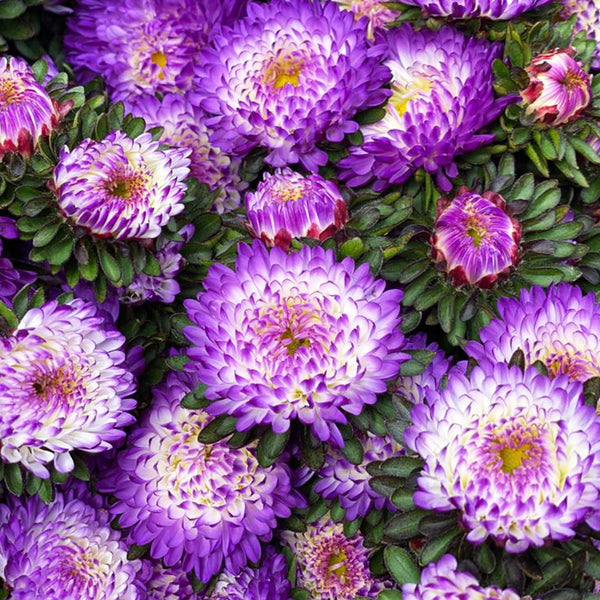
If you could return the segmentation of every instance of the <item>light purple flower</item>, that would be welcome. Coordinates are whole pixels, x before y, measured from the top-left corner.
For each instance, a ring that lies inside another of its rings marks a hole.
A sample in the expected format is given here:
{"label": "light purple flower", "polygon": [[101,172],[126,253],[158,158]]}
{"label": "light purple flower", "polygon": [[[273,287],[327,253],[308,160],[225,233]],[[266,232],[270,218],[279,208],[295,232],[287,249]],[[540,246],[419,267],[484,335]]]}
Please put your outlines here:
{"label": "light purple flower", "polygon": [[246,567],[238,574],[234,575],[226,570],[217,579],[214,590],[203,600],[290,600],[291,585],[287,577],[287,566],[284,556],[275,552],[272,548],[268,548],[263,561],[257,569]]}
{"label": "light purple flower", "polygon": [[365,404],[374,404],[378,393],[386,391],[386,380],[395,377],[407,355],[397,351],[403,342],[398,313],[402,291],[385,289],[385,281],[372,278],[367,263],[356,268],[351,258],[336,263],[334,251],[304,247],[299,252],[288,255],[278,247],[268,251],[261,242],[255,241],[252,247],[240,244],[235,272],[221,264],[213,265],[203,283],[206,291],[198,295],[198,300],[187,300],[184,304],[194,325],[184,329],[184,333],[193,345],[187,352],[199,377],[207,386],[206,397],[214,401],[206,408],[212,415],[229,414],[238,418],[237,429],[244,431],[258,424],[270,425],[277,434],[287,431],[293,418],[309,425],[318,439],[344,445],[336,423],[347,423],[346,414],[359,414]]}
{"label": "light purple flower", "polygon": [[61,213],[73,223],[98,238],[106,238],[119,240],[156,238],[172,216],[179,214],[185,208],[181,202],[186,192],[185,178],[189,175],[189,152],[173,148],[161,150],[148,132],[133,140],[120,131],[113,131],[100,143],[87,138],[72,150],[66,146],[61,150],[59,161],[55,169],[53,183]]}
{"label": "light purple flower", "polygon": [[362,535],[358,534],[349,539],[343,534],[343,523],[334,523],[326,516],[318,521],[309,525],[304,533],[285,531],[280,536],[285,544],[289,546],[297,558],[297,584],[309,591],[311,600],[353,600],[357,597],[376,598],[378,593],[386,587],[384,581],[373,578],[369,569],[369,549],[364,547]]}
{"label": "light purple flower", "polygon": [[142,423],[129,437],[127,448],[118,457],[118,464],[112,472],[107,472],[98,489],[112,493],[118,501],[110,507],[113,514],[119,515],[120,527],[131,528],[129,540],[139,545],[150,544],[150,555],[171,567],[181,561],[182,569],[193,570],[206,583],[223,565],[235,575],[250,561],[259,561],[261,554],[261,541],[269,541],[280,517],[289,517],[292,507],[303,506],[303,498],[292,489],[290,470],[286,465],[276,464],[268,468],[259,467],[253,445],[233,450],[224,441],[207,446],[198,441],[198,433],[212,418],[204,411],[190,411],[181,407],[180,402],[197,382],[189,376],[179,373],[170,373],[165,383],[154,389],[152,407]]}
{"label": "light purple flower", "polygon": [[368,21],[367,36],[370,40],[374,38],[375,31],[384,29],[385,25],[392,22],[399,17],[400,13],[390,8],[387,3],[387,0],[334,0],[343,8],[350,11],[354,14],[355,19],[366,17]]}
{"label": "light purple flower", "polygon": [[458,195],[452,200],[440,198],[437,205],[437,215],[431,240],[431,253],[439,269],[445,271],[455,286],[470,285],[486,289],[494,285],[499,278],[504,277],[514,268],[519,258],[519,246],[521,238],[521,228],[519,222],[507,213],[504,199],[499,194],[489,191],[480,194],[469,191],[465,186],[458,189]]}
{"label": "light purple flower", "polygon": [[453,158],[493,141],[494,134],[476,134],[479,130],[495,120],[507,105],[517,99],[510,96],[494,100],[492,65],[493,60],[501,56],[501,46],[473,37],[467,37],[447,25],[438,31],[426,30],[416,31],[407,24],[390,31],[379,47],[387,57],[384,64],[392,71],[392,95],[388,102],[385,115],[380,121],[363,127],[364,143],[360,146],[351,146],[349,155],[338,163],[343,178],[352,186],[362,186],[374,179],[373,189],[380,191],[391,185],[402,183],[421,167],[436,176],[438,185],[446,192],[452,188],[448,178],[459,174]]}
{"label": "light purple flower", "polygon": [[549,3],[552,0],[433,0],[404,0],[405,4],[421,7],[428,16],[448,16],[456,19],[482,17],[490,19],[505,20],[513,19],[524,12],[534,9]]}
{"label": "light purple flower", "polygon": [[143,594],[144,600],[200,600],[200,595],[194,593],[189,574],[179,566],[166,567],[159,561],[144,560],[142,564],[142,569],[138,578],[138,586]]}
{"label": "light purple flower", "polygon": [[582,63],[573,59],[576,52],[574,48],[562,48],[535,56],[526,68],[529,79],[529,85],[521,94],[526,107],[525,114],[535,114],[535,119],[543,124],[561,125],[579,118],[582,112],[592,102],[591,75],[583,70]]}
{"label": "light purple flower", "polygon": [[562,283],[545,290],[538,286],[521,290],[519,299],[505,297],[498,299],[497,310],[499,318],[493,320],[479,332],[481,342],[469,341],[466,346],[467,353],[476,360],[485,359],[508,363],[515,352],[519,349],[523,351],[526,365],[539,361],[546,365],[550,376],[567,375],[571,380],[581,381],[600,376],[600,307],[592,291],[584,296],[579,286]]}
{"label": "light purple flower", "polygon": [[[597,41],[600,37],[600,4],[595,0],[561,0],[564,8],[561,14],[562,18],[566,19],[572,16],[576,16],[575,25],[575,32],[584,31],[587,36]],[[593,56],[592,67],[595,69],[600,69],[600,48],[596,46]]]}
{"label": "light purple flower", "polygon": [[0,158],[8,152],[17,152],[30,157],[36,148],[40,137],[47,136],[57,127],[60,115],[56,101],[52,100],[42,85],[37,82],[31,68],[23,59],[9,56],[0,57]]}
{"label": "light purple flower", "polygon": [[292,238],[308,237],[322,241],[332,236],[347,223],[349,217],[346,203],[335,184],[314,173],[306,177],[289,169],[275,169],[274,174],[265,173],[256,191],[247,193],[246,198],[246,205],[250,234],[259,238],[268,246],[277,245],[287,251]]}
{"label": "light purple flower", "polygon": [[218,191],[213,208],[219,213],[238,208],[241,204],[241,193],[248,187],[248,183],[239,177],[240,160],[232,158],[209,141],[212,131],[206,125],[207,115],[199,108],[193,106],[184,97],[168,92],[161,101],[150,95],[135,98],[131,103],[131,110],[146,121],[147,127],[163,126],[164,131],[160,141],[176,147],[190,149],[190,175],[206,185],[214,192]]}
{"label": "light purple flower", "polygon": [[114,600],[146,600],[146,596],[135,583],[141,566],[139,560],[127,560],[128,549],[121,539],[119,532],[111,528],[108,512],[100,507],[89,495],[82,496],[79,488],[65,493],[58,493],[52,504],[46,505],[36,496],[25,499],[10,497],[7,503],[0,505],[0,575],[10,591],[11,600]]}
{"label": "light purple flower", "polygon": [[597,507],[600,494],[600,419],[593,408],[584,404],[582,384],[561,375],[553,379],[540,375],[533,366],[524,372],[517,367],[483,362],[473,369],[469,379],[461,373],[451,372],[445,389],[431,405],[419,404],[410,412],[414,424],[404,432],[407,446],[418,452],[425,461],[414,497],[416,506],[443,512],[458,509],[470,543],[481,544],[489,536],[511,553],[519,553],[531,546],[541,546],[549,540],[568,540],[575,535],[574,527],[586,520],[595,529],[600,529]]}
{"label": "light purple flower", "polygon": [[447,600],[521,600],[520,596],[510,589],[503,590],[495,586],[483,588],[471,573],[456,570],[458,566],[455,556],[447,554],[440,558],[438,562],[429,564],[423,569],[419,583],[404,584],[402,588],[402,600],[430,600],[434,598]]}
{"label": "light purple flower", "polygon": [[382,87],[389,79],[389,70],[381,64],[376,51],[367,49],[366,20],[355,22],[351,13],[342,10],[333,2],[321,3],[308,0],[275,0],[269,4],[250,3],[247,17],[215,34],[212,47],[206,47],[201,54],[195,83],[196,101],[208,112],[216,116],[207,123],[215,130],[212,141],[226,151],[241,157],[259,145],[270,151],[265,160],[276,168],[299,162],[312,172],[327,162],[327,154],[316,146],[323,141],[340,142],[345,134],[357,131],[358,123],[352,119],[357,112],[381,104],[390,93]]}
{"label": "light purple flower", "polygon": [[19,463],[39,477],[50,477],[46,465],[52,461],[57,471],[67,473],[73,470],[74,464],[70,451],[78,449],[93,453],[104,452],[125,436],[123,428],[135,420],[128,412],[137,405],[131,396],[135,390],[134,376],[124,367],[125,355],[122,349],[125,339],[120,333],[108,326],[98,314],[95,306],[79,300],[60,306],[51,302],[27,312],[11,336],[2,340],[0,348],[0,437],[2,441],[0,455],[5,462]]}

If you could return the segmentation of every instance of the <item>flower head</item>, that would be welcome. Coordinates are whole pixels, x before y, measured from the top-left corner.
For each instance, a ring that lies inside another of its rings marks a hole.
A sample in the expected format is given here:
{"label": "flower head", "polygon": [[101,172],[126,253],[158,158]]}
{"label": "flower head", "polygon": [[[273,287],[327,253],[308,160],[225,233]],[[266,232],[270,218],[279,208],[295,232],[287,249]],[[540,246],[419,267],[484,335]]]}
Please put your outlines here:
{"label": "flower head", "polygon": [[96,453],[109,449],[113,443],[124,438],[123,428],[135,420],[128,412],[136,406],[131,396],[135,390],[134,376],[124,368],[125,355],[122,349],[125,339],[119,332],[110,328],[98,314],[95,306],[79,300],[61,306],[51,302],[27,312],[11,336],[3,340],[0,350],[0,436],[2,443],[0,454],[4,461],[21,464],[40,477],[48,478],[47,463],[52,462],[58,472],[67,473],[73,470],[74,464],[70,452],[75,449]]}
{"label": "flower head", "polygon": [[253,446],[233,450],[224,441],[207,446],[198,441],[198,433],[212,419],[203,411],[190,411],[179,406],[183,396],[195,387],[196,381],[184,374],[170,372],[165,383],[154,390],[152,407],[142,423],[129,437],[128,447],[118,456],[118,463],[113,471],[107,473],[99,488],[113,494],[118,501],[110,507],[122,527],[131,529],[129,540],[139,545],[150,544],[150,555],[170,566],[180,562],[184,570],[193,570],[205,583],[224,566],[236,575],[248,560],[259,561],[261,554],[260,541],[270,541],[278,517],[289,517],[292,508],[303,504],[302,498],[291,489],[290,470],[280,463],[266,469],[259,466]]}
{"label": "flower head", "polygon": [[[600,39],[600,4],[595,0],[561,0],[564,7],[561,16],[565,19],[575,15],[575,31],[584,31],[588,36],[597,41]],[[595,70],[600,68],[600,48],[596,46],[593,57],[592,66]]]}
{"label": "flower head", "polygon": [[204,600],[291,600],[290,594],[291,586],[287,576],[287,566],[284,556],[275,552],[272,548],[268,548],[263,561],[256,570],[246,566],[238,575],[234,575],[227,571],[223,572],[217,580],[214,590]]}
{"label": "flower head", "polygon": [[524,372],[517,367],[483,362],[471,372],[470,379],[458,372],[450,373],[447,386],[431,404],[416,405],[411,412],[413,423],[405,432],[405,443],[424,458],[425,464],[418,481],[419,490],[414,497],[416,506],[439,511],[459,510],[471,544],[480,544],[489,536],[512,553],[522,552],[530,546],[541,546],[548,540],[567,540],[575,535],[574,527],[586,520],[595,528],[600,528],[597,510],[600,487],[600,420],[593,408],[584,404],[582,384],[561,376],[552,379],[540,374],[531,366]]}
{"label": "flower head", "polygon": [[529,77],[529,85],[521,94],[526,106],[526,114],[534,114],[536,120],[546,124],[561,125],[577,119],[592,100],[591,75],[582,69],[582,64],[574,59],[575,48],[562,48],[535,56],[526,70]]}
{"label": "flower head", "polygon": [[600,376],[600,304],[597,303],[593,292],[584,295],[578,286],[562,283],[545,290],[538,286],[521,290],[519,299],[504,297],[499,299],[497,306],[498,319],[494,319],[478,333],[482,343],[471,341],[466,346],[467,353],[478,360],[483,358],[508,363],[516,350],[522,350],[527,366],[539,361],[545,364],[551,377],[564,374],[573,380],[581,381]]}
{"label": "flower head", "polygon": [[276,169],[274,174],[265,173],[263,179],[254,193],[250,192],[246,195],[246,202],[250,233],[270,246],[277,245],[288,251],[292,238],[310,237],[321,241],[330,237],[348,222],[348,213],[346,203],[334,183],[316,174],[305,177],[289,169]]}
{"label": "flower head", "polygon": [[136,98],[131,110],[146,121],[147,127],[163,126],[164,130],[160,140],[172,146],[191,150],[190,159],[190,175],[206,185],[214,192],[219,191],[214,201],[214,209],[219,213],[238,208],[241,203],[241,194],[249,185],[239,177],[240,159],[233,159],[209,141],[212,131],[205,124],[207,117],[201,109],[193,106],[182,96],[168,92],[161,101],[150,95]]}
{"label": "flower head", "polygon": [[385,116],[379,121],[362,128],[364,145],[351,147],[349,156],[338,162],[343,177],[352,186],[360,186],[375,178],[374,190],[382,190],[391,185],[404,182],[419,168],[436,175],[439,186],[447,192],[451,187],[447,178],[456,176],[458,172],[454,160],[455,156],[475,149],[494,140],[493,134],[476,134],[477,131],[494,121],[507,104],[515,100],[512,96],[494,100],[492,62],[501,55],[501,47],[473,37],[466,37],[458,31],[447,26],[438,31],[427,30],[415,31],[410,25],[406,24],[390,31],[382,47],[387,56],[385,63],[392,72],[392,95],[387,104]]}
{"label": "flower head", "polygon": [[502,600],[521,600],[520,596],[510,589],[502,590],[495,586],[483,588],[471,573],[457,570],[457,562],[454,556],[447,554],[440,558],[437,563],[429,563],[424,569],[418,584],[404,584],[402,588],[402,600],[427,600],[431,598],[442,598],[446,600]]}
{"label": "flower head", "polygon": [[157,238],[170,217],[180,213],[185,208],[181,201],[186,192],[185,179],[189,173],[189,152],[177,149],[159,149],[159,143],[154,141],[148,132],[135,139],[128,138],[123,132],[113,131],[101,143],[87,138],[71,151],[66,145],[62,150],[54,174],[54,185],[60,210],[64,216],[97,238],[109,238],[119,240]]}
{"label": "flower head", "polygon": [[352,118],[358,111],[382,104],[389,92],[382,87],[389,79],[389,70],[381,65],[375,50],[368,51],[365,20],[355,22],[351,13],[340,10],[334,2],[323,3],[306,0],[275,0],[268,4],[250,3],[247,17],[215,34],[212,47],[205,47],[197,68],[196,99],[206,111],[217,116],[208,122],[215,130],[212,141],[227,152],[243,156],[256,146],[266,147],[269,151],[265,161],[278,168],[300,161],[311,172],[327,162],[327,154],[315,146],[322,141],[341,141],[345,134],[355,132],[359,126]]}
{"label": "flower head", "polygon": [[270,425],[277,434],[287,431],[294,417],[309,425],[318,439],[335,441],[340,447],[344,443],[336,424],[347,422],[344,413],[359,414],[365,404],[375,403],[377,394],[386,390],[385,381],[397,375],[400,363],[408,357],[397,351],[403,341],[398,315],[402,293],[398,290],[385,290],[385,281],[372,278],[366,263],[356,269],[351,258],[336,263],[334,252],[304,246],[299,253],[287,255],[280,247],[267,251],[261,242],[255,241],[252,247],[240,244],[235,272],[223,265],[213,265],[203,283],[206,291],[184,304],[193,325],[183,331],[193,345],[187,352],[200,379],[208,386],[206,397],[213,401],[206,409],[212,414],[230,414],[238,418],[237,427],[241,432],[257,424]]}
{"label": "flower head", "polygon": [[383,29],[385,25],[394,21],[399,15],[398,11],[395,11],[386,4],[386,0],[333,0],[340,5],[340,7],[352,12],[357,20],[361,18],[366,17],[368,21],[367,35],[369,39],[373,39],[375,31]]}
{"label": "flower head", "polygon": [[139,560],[130,561],[127,557],[128,548],[120,538],[120,533],[110,527],[109,512],[100,508],[91,496],[82,497],[78,488],[65,493],[57,493],[55,500],[46,506],[36,495],[23,500],[12,496],[6,504],[0,505],[0,575],[10,590],[10,600],[99,600],[146,600],[146,596],[135,583],[141,565]]}
{"label": "flower head", "polygon": [[9,56],[0,57],[0,158],[8,152],[18,152],[30,157],[36,147],[40,137],[49,135],[52,130],[56,128],[60,115],[56,101],[52,100],[42,85],[37,82],[31,68],[23,59]]}
{"label": "flower head", "polygon": [[158,561],[144,560],[140,576],[138,577],[139,585],[146,595],[143,596],[144,600],[199,600],[200,596],[194,593],[189,574],[179,566],[165,567]]}
{"label": "flower head", "polygon": [[453,200],[439,199],[437,209],[437,215],[431,240],[431,253],[439,268],[445,271],[454,284],[458,286],[466,284],[486,289],[492,286],[499,278],[508,274],[517,263],[521,236],[521,228],[519,222],[507,214],[504,200],[499,194],[490,191],[480,194],[474,193],[463,187],[458,190],[458,194]]}
{"label": "flower head", "polygon": [[497,20],[509,20],[525,12],[540,7],[552,1],[549,0],[426,0],[405,0],[405,4],[421,7],[429,16],[446,16],[458,19],[463,19],[480,17]]}
{"label": "flower head", "polygon": [[281,536],[285,544],[290,547],[297,558],[297,584],[309,591],[311,600],[353,600],[357,597],[375,598],[384,587],[384,581],[374,579],[369,570],[369,550],[364,547],[362,537],[359,533],[349,539],[343,534],[343,523],[334,524],[329,518],[325,517],[315,523],[309,524],[305,533],[284,532]]}

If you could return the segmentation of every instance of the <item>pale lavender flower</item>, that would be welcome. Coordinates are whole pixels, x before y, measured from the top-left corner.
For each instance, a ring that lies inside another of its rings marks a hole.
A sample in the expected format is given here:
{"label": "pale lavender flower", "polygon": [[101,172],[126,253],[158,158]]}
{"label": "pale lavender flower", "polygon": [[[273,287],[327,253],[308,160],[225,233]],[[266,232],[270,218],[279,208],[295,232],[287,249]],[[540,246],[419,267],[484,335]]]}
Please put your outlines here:
{"label": "pale lavender flower", "polygon": [[498,20],[506,20],[513,19],[523,13],[549,3],[552,0],[432,0],[404,0],[405,4],[422,7],[427,16],[441,16],[459,19],[480,17]]}
{"label": "pale lavender flower", "polygon": [[385,25],[392,22],[399,17],[400,13],[389,7],[386,0],[334,0],[343,8],[350,11],[354,14],[355,19],[366,18],[368,23],[367,36],[370,39],[374,39],[375,31],[384,29]]}
{"label": "pale lavender flower", "polygon": [[194,592],[189,574],[179,566],[166,567],[159,561],[143,560],[142,569],[138,578],[138,586],[143,594],[144,600],[200,600],[201,596]]}
{"label": "pale lavender flower", "polygon": [[[566,19],[575,15],[575,31],[583,31],[591,38],[598,42],[600,35],[600,3],[596,0],[562,0],[564,8],[561,16]],[[593,56],[592,67],[595,69],[600,69],[600,48],[596,46]]]}

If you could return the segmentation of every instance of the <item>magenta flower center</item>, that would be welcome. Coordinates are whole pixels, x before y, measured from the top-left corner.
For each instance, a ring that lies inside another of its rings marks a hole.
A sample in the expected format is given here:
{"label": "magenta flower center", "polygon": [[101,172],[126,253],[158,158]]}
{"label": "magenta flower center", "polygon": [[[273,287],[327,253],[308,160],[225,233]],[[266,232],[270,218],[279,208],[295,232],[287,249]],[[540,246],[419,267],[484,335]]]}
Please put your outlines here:
{"label": "magenta flower center", "polygon": [[0,78],[0,111],[5,111],[12,105],[19,103],[23,100],[25,89],[25,87],[22,82],[17,79],[14,79],[10,77]]}
{"label": "magenta flower center", "polygon": [[129,166],[120,168],[107,180],[105,189],[109,196],[113,199],[125,200],[127,204],[135,204],[143,202],[147,195],[151,178],[151,174],[146,170]]}

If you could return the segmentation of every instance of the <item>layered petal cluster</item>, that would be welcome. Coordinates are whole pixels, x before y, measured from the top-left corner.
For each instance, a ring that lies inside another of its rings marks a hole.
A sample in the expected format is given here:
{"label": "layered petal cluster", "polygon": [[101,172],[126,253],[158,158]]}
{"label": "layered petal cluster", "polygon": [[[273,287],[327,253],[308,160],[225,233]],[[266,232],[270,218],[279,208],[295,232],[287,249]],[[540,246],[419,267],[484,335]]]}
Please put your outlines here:
{"label": "layered petal cluster", "polygon": [[22,499],[11,497],[6,504],[0,505],[0,576],[8,587],[11,600],[146,600],[147,596],[137,585],[137,577],[141,565],[139,560],[130,561],[127,557],[128,548],[120,538],[120,533],[110,527],[109,513],[94,503],[91,497],[82,498],[78,489],[76,494],[71,491],[57,494],[55,500],[46,506],[37,496]]}
{"label": "layered petal cluster", "polygon": [[573,47],[555,50],[535,56],[526,70],[529,77],[529,85],[521,94],[526,107],[525,113],[534,115],[536,120],[544,124],[561,125],[579,118],[584,109],[588,107],[592,99],[592,91],[591,86],[592,76],[583,69],[582,63],[574,59],[576,51]]}
{"label": "layered petal cluster", "polygon": [[369,568],[369,549],[364,547],[362,535],[358,534],[349,539],[343,534],[343,523],[334,523],[326,516],[309,525],[304,533],[286,531],[281,534],[282,541],[290,547],[297,558],[297,585],[309,591],[311,600],[353,600],[357,597],[374,598],[385,586],[384,581],[373,578]]}
{"label": "layered petal cluster", "polygon": [[8,463],[19,463],[39,477],[50,477],[46,464],[52,462],[59,473],[67,473],[73,470],[74,464],[70,452],[76,449],[97,453],[111,448],[114,443],[124,438],[123,428],[135,419],[127,412],[137,405],[131,396],[135,390],[135,379],[125,366],[124,336],[107,325],[94,305],[79,300],[61,306],[51,302],[27,312],[12,335],[2,340],[0,348],[0,456]]}
{"label": "layered petal cluster", "polygon": [[566,375],[572,380],[581,381],[600,376],[600,309],[593,292],[584,295],[578,286],[562,283],[545,290],[539,286],[521,290],[519,299],[505,297],[498,299],[497,310],[499,318],[493,320],[479,332],[481,342],[469,341],[466,348],[468,355],[478,360],[483,358],[508,363],[517,350],[522,350],[527,366],[539,360],[547,367],[549,376]]}
{"label": "layered petal cluster", "polygon": [[405,443],[425,459],[414,500],[419,507],[441,511],[459,510],[463,524],[468,531],[467,540],[475,544],[481,543],[489,536],[512,553],[521,552],[531,546],[541,546],[548,540],[567,540],[575,535],[574,527],[586,520],[594,528],[600,528],[597,510],[600,491],[600,418],[591,407],[584,404],[582,384],[561,375],[553,379],[540,375],[533,366],[525,370],[499,363],[484,362],[474,368],[469,379],[461,373],[451,373],[446,387],[432,405],[416,404],[411,413],[413,424],[405,433]]}
{"label": "layered petal cluster", "polygon": [[436,175],[439,187],[447,192],[451,187],[448,177],[455,177],[458,172],[454,160],[455,156],[475,149],[494,140],[493,134],[477,134],[478,130],[493,122],[507,105],[516,99],[510,96],[494,100],[492,65],[493,60],[501,57],[502,47],[474,37],[467,37],[451,27],[446,26],[437,31],[428,30],[416,31],[410,25],[406,24],[390,31],[381,48],[387,57],[384,64],[392,71],[392,95],[388,102],[385,115],[380,121],[363,127],[364,144],[350,148],[350,155],[338,162],[343,178],[352,186],[360,186],[374,180],[373,188],[378,191],[405,181],[419,168]]}
{"label": "layered petal cluster", "polygon": [[179,566],[165,567],[158,561],[154,562],[149,560],[144,560],[140,574],[138,578],[138,587],[146,594],[141,597],[145,600],[200,600],[200,596],[194,592],[189,575],[189,574]]}
{"label": "layered petal cluster", "polygon": [[241,205],[241,193],[248,187],[248,183],[239,177],[240,160],[232,158],[208,140],[213,132],[205,124],[207,117],[201,109],[193,106],[185,97],[172,93],[167,93],[161,101],[150,95],[136,98],[131,107],[132,112],[146,121],[147,127],[163,126],[164,130],[160,141],[175,147],[191,150],[190,159],[190,175],[206,185],[214,192],[218,192],[213,207],[219,214],[237,208]]}
{"label": "layered petal cluster", "polygon": [[375,31],[384,29],[385,25],[394,21],[399,16],[399,12],[391,9],[385,0],[334,0],[343,8],[352,12],[357,20],[361,18],[366,17],[368,23],[367,32],[368,39],[374,39]]}
{"label": "layered petal cluster", "polygon": [[40,137],[49,135],[57,126],[60,115],[56,101],[51,99],[44,87],[37,82],[31,68],[23,59],[4,55],[0,60],[0,158],[8,152],[17,152],[30,157],[37,146]]}
{"label": "layered petal cluster", "polygon": [[195,84],[196,100],[207,112],[217,115],[207,123],[215,129],[212,141],[227,152],[243,157],[256,146],[265,147],[269,152],[265,160],[278,168],[300,161],[311,172],[327,162],[327,154],[316,145],[324,140],[340,142],[345,134],[357,131],[358,123],[351,118],[359,111],[382,104],[390,93],[382,87],[389,81],[389,70],[381,64],[377,52],[368,48],[366,37],[366,19],[355,22],[352,13],[340,9],[336,3],[305,0],[275,0],[269,4],[255,3],[248,5],[247,17],[215,34],[212,45],[203,51],[199,62]]}
{"label": "layered petal cluster", "polygon": [[395,510],[394,505],[368,485],[371,477],[366,468],[368,464],[374,461],[382,461],[404,454],[403,448],[389,436],[381,437],[368,433],[364,435],[356,435],[364,449],[363,461],[359,465],[351,463],[339,450],[332,448],[326,453],[324,465],[317,471],[318,479],[315,485],[315,491],[328,500],[338,500],[341,507],[346,510],[345,520],[353,520],[359,517],[365,517],[372,509],[379,510],[384,508]]}
{"label": "layered petal cluster", "polygon": [[463,187],[458,190],[458,194],[453,200],[443,199],[438,200],[437,215],[430,243],[432,258],[436,261],[438,269],[445,271],[455,286],[470,285],[486,289],[492,286],[498,279],[507,275],[514,268],[519,258],[519,246],[521,238],[521,228],[519,222],[507,213],[504,199],[497,193],[488,191],[480,195]]}
{"label": "layered petal cluster", "polygon": [[405,4],[421,7],[428,16],[438,16],[451,17],[456,19],[479,18],[485,18],[497,20],[507,20],[512,19],[527,11],[540,7],[552,1],[550,0],[463,0],[459,1],[453,0],[405,0]]}
{"label": "layered petal cluster", "polygon": [[[575,31],[583,31],[591,38],[597,41],[600,39],[600,4],[595,0],[561,0],[564,7],[561,16],[566,19],[572,16],[576,16],[575,27]],[[593,68],[600,69],[600,49],[596,46],[592,63]]]}
{"label": "layered petal cluster", "polygon": [[200,49],[206,44],[212,31],[219,23],[233,20],[242,14],[246,0],[135,0],[78,0],[73,14],[67,21],[67,30],[64,40],[66,57],[83,83],[98,75],[103,77],[113,100],[129,100],[137,95],[173,92],[185,93],[191,86],[194,66],[198,61]]}
{"label": "layered petal cluster", "polygon": [[335,184],[317,174],[313,174],[306,177],[289,169],[275,169],[274,174],[265,173],[255,192],[249,192],[246,196],[246,206],[250,233],[259,238],[268,246],[277,245],[287,251],[292,238],[308,237],[322,241],[332,236],[347,223],[349,218],[346,203]]}
{"label": "layered petal cluster", "polygon": [[183,212],[184,206],[181,202],[186,192],[185,178],[189,175],[189,151],[172,148],[159,150],[159,142],[153,141],[150,133],[145,133],[135,139],[128,138],[122,131],[113,131],[103,140],[99,142],[87,138],[72,150],[66,146],[62,149],[54,174],[53,183],[61,213],[72,222],[99,239],[106,238],[117,240],[157,238],[171,217]]}
{"label": "layered petal cluster", "polygon": [[284,556],[275,552],[272,548],[268,548],[261,564],[256,570],[246,566],[237,576],[225,570],[218,578],[213,591],[203,600],[290,600],[291,585],[287,577],[287,564]]}
{"label": "layered petal cluster", "polygon": [[503,590],[495,586],[482,587],[474,576],[470,573],[457,570],[458,564],[454,556],[446,554],[435,563],[430,563],[423,569],[419,583],[404,584],[402,588],[402,600],[429,600],[435,598],[447,600],[494,600],[521,600],[520,596],[510,589]]}
{"label": "layered petal cluster", "polygon": [[128,540],[139,545],[150,544],[150,555],[155,559],[162,559],[167,566],[179,564],[187,571],[193,569],[204,582],[220,571],[223,563],[232,574],[237,574],[248,561],[258,561],[261,556],[261,541],[269,541],[280,517],[289,517],[292,508],[303,505],[303,499],[292,489],[290,471],[286,465],[276,464],[266,469],[259,466],[253,446],[233,450],[224,441],[207,446],[198,441],[198,434],[211,419],[204,411],[190,411],[179,406],[182,398],[194,388],[196,383],[190,376],[179,373],[170,373],[165,383],[154,389],[152,407],[142,423],[129,437],[127,448],[119,454],[114,470],[106,473],[98,488],[112,494],[118,499],[110,508],[122,527],[131,529]]}
{"label": "layered petal cluster", "polygon": [[409,357],[398,350],[404,339],[399,327],[399,304],[403,293],[399,290],[385,290],[385,281],[372,278],[367,263],[357,267],[349,257],[338,263],[332,250],[304,247],[297,253],[288,255],[278,247],[268,251],[261,242],[255,241],[252,247],[239,245],[235,271],[221,264],[213,265],[203,283],[205,290],[197,299],[184,302],[187,312],[194,325],[183,329],[192,346],[187,352],[201,381],[207,385],[206,397],[214,401],[206,408],[212,415],[228,414],[238,418],[237,427],[242,432],[257,424],[270,425],[277,434],[287,431],[293,418],[309,425],[318,439],[344,445],[336,423],[346,423],[345,413],[359,414],[365,404],[374,404],[377,394],[386,391],[386,380],[396,376],[401,362]]}

